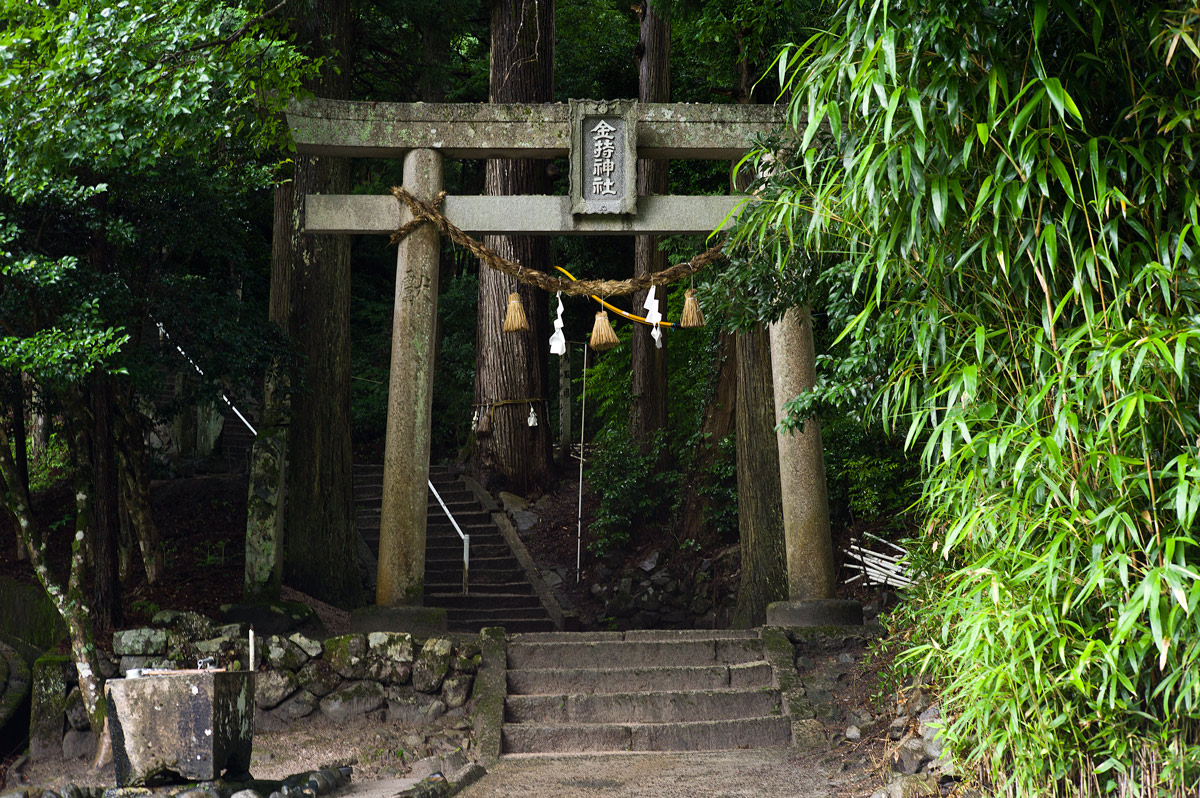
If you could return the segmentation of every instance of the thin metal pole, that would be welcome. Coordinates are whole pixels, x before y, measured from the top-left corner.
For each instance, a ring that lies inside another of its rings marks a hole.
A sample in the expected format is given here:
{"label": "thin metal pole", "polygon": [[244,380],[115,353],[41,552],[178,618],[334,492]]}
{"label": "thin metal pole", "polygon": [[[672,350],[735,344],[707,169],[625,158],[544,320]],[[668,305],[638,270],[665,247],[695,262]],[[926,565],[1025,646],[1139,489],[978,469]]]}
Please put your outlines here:
{"label": "thin metal pole", "polygon": [[582,525],[582,500],[584,457],[584,438],[586,415],[587,356],[588,346],[583,344],[583,378],[582,401],[580,429],[580,459],[579,482],[579,495],[577,517],[577,565],[576,569],[577,583],[581,581],[581,547]]}

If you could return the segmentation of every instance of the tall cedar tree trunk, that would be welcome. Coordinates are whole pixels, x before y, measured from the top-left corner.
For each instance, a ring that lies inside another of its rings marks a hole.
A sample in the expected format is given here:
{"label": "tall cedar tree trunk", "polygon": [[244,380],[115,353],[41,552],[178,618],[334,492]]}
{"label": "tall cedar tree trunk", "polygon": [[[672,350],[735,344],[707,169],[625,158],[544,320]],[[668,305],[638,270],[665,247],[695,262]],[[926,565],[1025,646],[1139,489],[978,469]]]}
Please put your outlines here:
{"label": "tall cedar tree trunk", "polygon": [[[296,339],[304,359],[304,385],[292,395],[287,476],[288,503],[285,578],[290,585],[317,598],[343,608],[361,604],[362,588],[357,559],[357,533],[354,520],[350,426],[350,242],[347,236],[315,236],[300,232],[306,194],[349,194],[349,163],[347,159],[296,155],[294,168],[291,256],[291,310],[288,327]],[[298,23],[301,41],[311,55],[326,58],[320,76],[305,86],[318,96],[333,99],[349,98],[348,54],[351,43],[350,0],[314,0]]]}
{"label": "tall cedar tree trunk", "polygon": [[[631,432],[644,453],[649,449],[655,432],[667,426],[667,349],[655,347],[649,326],[634,323],[631,341],[632,376],[631,415]],[[646,0],[635,7],[640,20],[640,36],[634,52],[639,66],[639,102],[670,102],[670,23],[658,13],[657,5]],[[637,159],[637,191],[639,196],[667,194],[668,189],[668,160]],[[635,276],[644,276],[666,268],[665,254],[658,250],[656,235],[635,236]],[[644,316],[643,306],[647,291],[633,293],[633,313]],[[665,309],[667,286],[656,291],[661,308]]]}
{"label": "tall cedar tree trunk", "polygon": [[136,408],[136,398],[131,385],[125,385],[113,394],[115,424],[119,457],[118,468],[121,495],[128,513],[128,518],[140,553],[148,584],[157,584],[165,568],[165,554],[157,527],[152,514],[150,493],[151,471],[145,443],[145,419]]}
{"label": "tall cedar tree trunk", "polygon": [[782,503],[779,472],[769,334],[766,325],[760,324],[754,328],[737,334],[737,465],[739,529],[741,556],[741,578],[734,615],[734,625],[743,629],[764,623],[766,607],[770,602],[786,600],[788,596],[785,546],[782,521]]}
{"label": "tall cedar tree trunk", "polygon": [[[777,436],[775,430],[775,406],[769,332],[766,325],[761,324],[750,330],[737,334],[737,455],[739,531],[741,555],[741,579],[734,614],[734,625],[748,627],[764,624],[767,604],[788,599],[786,556]],[[737,38],[739,49],[737,102],[753,103],[751,70],[743,36],[739,33]]]}
{"label": "tall cedar tree trunk", "polygon": [[693,539],[703,546],[717,542],[712,529],[706,523],[705,515],[711,500],[702,489],[711,487],[714,479],[710,470],[724,455],[720,448],[720,442],[733,432],[737,393],[737,353],[734,333],[722,332],[718,340],[716,359],[718,369],[712,396],[705,408],[697,452],[686,478],[678,539]]}
{"label": "tall cedar tree trunk", "polygon": [[[116,629],[123,623],[119,573],[119,545],[120,525],[117,462],[114,441],[114,413],[111,378],[99,368],[93,373],[92,388],[92,413],[93,427],[91,437],[93,528],[92,540],[94,561],[93,594],[94,619],[103,629]],[[80,456],[89,456],[81,452]]]}
{"label": "tall cedar tree trunk", "polygon": [[[476,465],[492,480],[526,494],[547,484],[551,437],[547,404],[549,319],[547,294],[533,287],[519,284],[515,279],[480,264],[474,400],[484,413],[490,412],[490,433],[477,436]],[[547,102],[553,100],[554,0],[494,0],[492,7],[489,100],[494,103]],[[551,186],[545,161],[490,159],[485,168],[486,195],[549,194]],[[549,245],[546,237],[487,236],[484,243],[504,257],[540,271],[550,271]],[[506,335],[502,329],[510,292],[519,293],[531,331]],[[538,417],[538,426],[527,426],[531,403]]]}

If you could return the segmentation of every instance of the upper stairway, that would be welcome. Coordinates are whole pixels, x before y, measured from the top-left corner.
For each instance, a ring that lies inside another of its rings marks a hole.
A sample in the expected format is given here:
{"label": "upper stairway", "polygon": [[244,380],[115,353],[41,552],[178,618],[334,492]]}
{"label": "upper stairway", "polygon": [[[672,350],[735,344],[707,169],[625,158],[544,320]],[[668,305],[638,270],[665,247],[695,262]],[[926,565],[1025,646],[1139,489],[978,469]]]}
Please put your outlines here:
{"label": "upper stairway", "polygon": [[557,754],[583,752],[727,750],[757,747],[787,747],[792,741],[791,719],[783,713],[783,701],[758,630],[644,630],[623,632],[521,634],[507,638],[507,689],[501,747],[504,754]]}
{"label": "upper stairway", "polygon": [[[463,595],[463,543],[433,494],[429,493],[426,544],[424,605],[446,609],[449,630],[476,632],[486,626],[500,626],[511,632],[550,631],[555,627],[506,540],[472,490],[446,467],[430,466],[430,480],[463,532],[470,537],[469,556],[468,593]],[[354,483],[358,529],[374,554],[378,558],[383,465],[354,464]]]}

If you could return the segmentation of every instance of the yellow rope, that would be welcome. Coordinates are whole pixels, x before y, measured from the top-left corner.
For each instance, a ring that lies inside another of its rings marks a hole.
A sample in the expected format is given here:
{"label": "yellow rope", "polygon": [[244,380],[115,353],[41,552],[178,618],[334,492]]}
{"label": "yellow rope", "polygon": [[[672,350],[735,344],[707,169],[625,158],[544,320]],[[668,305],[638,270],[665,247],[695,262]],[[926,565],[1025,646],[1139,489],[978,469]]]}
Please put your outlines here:
{"label": "yellow rope", "polygon": [[[596,301],[606,308],[629,320],[641,323],[650,326],[654,326],[644,318],[628,312],[614,306],[600,297],[595,295],[590,295],[592,299]],[[565,269],[559,266],[555,266],[556,269],[566,275],[573,281],[577,281],[577,279]],[[666,327],[675,327],[676,323],[661,321],[660,325]]]}

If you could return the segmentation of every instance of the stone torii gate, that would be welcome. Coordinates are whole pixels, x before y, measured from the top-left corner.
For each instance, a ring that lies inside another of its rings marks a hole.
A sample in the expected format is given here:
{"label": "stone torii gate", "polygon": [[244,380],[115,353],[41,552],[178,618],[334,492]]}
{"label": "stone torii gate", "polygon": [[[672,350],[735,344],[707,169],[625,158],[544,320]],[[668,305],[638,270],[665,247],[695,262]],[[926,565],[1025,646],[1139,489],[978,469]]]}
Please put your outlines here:
{"label": "stone torii gate", "polygon": [[[749,150],[751,137],[774,129],[783,121],[778,108],[756,105],[642,104],[630,101],[573,101],[569,104],[392,104],[315,99],[292,104],[286,116],[300,154],[349,157],[403,158],[403,187],[418,199],[431,203],[443,187],[443,158],[571,158],[571,196],[446,196],[440,208],[451,223],[472,234],[575,235],[707,234],[720,227],[745,196],[636,196],[636,159],[739,159]],[[420,605],[423,594],[433,372],[433,340],[438,288],[439,233],[431,223],[418,226],[399,243],[385,451],[376,603],[381,606]],[[796,479],[825,479],[819,439],[814,454],[811,444],[794,456],[800,435],[780,437],[790,595],[793,600],[830,598],[834,587],[827,507],[811,508],[788,499],[805,491]],[[391,234],[413,218],[392,196],[307,195],[301,221],[307,234]],[[812,375],[811,326],[807,326],[807,346],[794,340],[776,349],[776,375]],[[795,390],[796,379],[777,380],[776,391]],[[810,464],[796,468],[796,457]]]}

